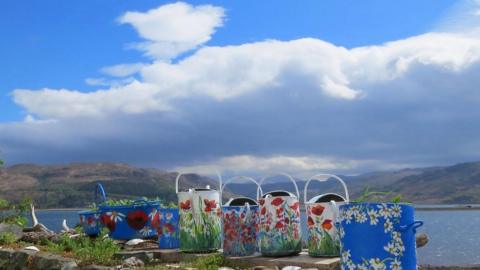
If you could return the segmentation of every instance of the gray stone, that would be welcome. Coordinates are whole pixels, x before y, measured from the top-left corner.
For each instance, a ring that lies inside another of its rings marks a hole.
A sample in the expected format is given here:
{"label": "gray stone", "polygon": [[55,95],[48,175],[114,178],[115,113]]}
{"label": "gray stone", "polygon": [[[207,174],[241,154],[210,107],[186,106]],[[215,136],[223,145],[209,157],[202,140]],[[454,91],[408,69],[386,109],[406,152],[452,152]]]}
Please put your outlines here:
{"label": "gray stone", "polygon": [[149,263],[153,262],[154,258],[153,252],[151,251],[123,251],[125,252],[121,252],[114,254],[115,258],[122,260],[125,260],[129,258],[134,257],[144,262],[145,263]]}
{"label": "gray stone", "polygon": [[13,224],[0,223],[0,234],[5,233],[12,233],[16,238],[15,240],[17,241],[22,238],[23,234],[23,230],[20,226]]}
{"label": "gray stone", "polygon": [[37,253],[33,260],[33,263],[38,270],[49,270],[47,269],[56,270],[70,270],[77,269],[78,267],[76,262],[72,259],[67,258],[57,255],[49,253],[43,253],[39,252],[41,253]]}
{"label": "gray stone", "polygon": [[15,251],[11,249],[0,249],[0,269],[6,269],[6,268],[10,261],[11,256],[12,256]]}
{"label": "gray stone", "polygon": [[424,233],[421,233],[416,235],[416,244],[417,248],[420,248],[428,244],[429,240],[428,235]]}
{"label": "gray stone", "polygon": [[38,244],[44,242],[42,241],[51,240],[55,237],[55,234],[51,234],[47,232],[35,232],[31,231],[33,232],[24,232],[22,237],[21,240],[26,242],[31,243]]}
{"label": "gray stone", "polygon": [[144,267],[145,265],[145,263],[141,260],[136,257],[131,257],[126,259],[125,259],[122,264],[122,268],[131,269],[140,269]]}
{"label": "gray stone", "polygon": [[22,251],[15,251],[10,258],[10,260],[6,268],[4,269],[9,270],[13,270],[22,269],[20,270],[27,269],[31,269],[33,266],[33,260],[36,252],[32,251],[24,250],[20,250]]}
{"label": "gray stone", "polygon": [[114,270],[118,268],[116,267],[101,266],[97,265],[88,265],[90,266],[85,266],[80,269],[83,270]]}

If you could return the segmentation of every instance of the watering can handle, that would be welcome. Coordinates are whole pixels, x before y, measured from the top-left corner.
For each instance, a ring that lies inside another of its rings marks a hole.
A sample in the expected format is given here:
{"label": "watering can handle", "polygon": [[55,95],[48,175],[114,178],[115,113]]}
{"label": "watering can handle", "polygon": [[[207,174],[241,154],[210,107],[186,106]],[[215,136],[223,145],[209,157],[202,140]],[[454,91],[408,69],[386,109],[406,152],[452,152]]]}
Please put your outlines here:
{"label": "watering can handle", "polygon": [[344,181],[339,177],[335,175],[331,174],[318,174],[309,178],[309,179],[306,183],[304,189],[304,203],[307,203],[308,201],[307,196],[308,186],[311,181],[314,180],[321,182],[326,182],[328,179],[333,178],[339,181],[342,185],[344,189],[346,202],[348,203],[349,201],[349,195],[347,187]]}
{"label": "watering can handle", "polygon": [[[179,190],[179,182],[180,178],[184,173],[179,172],[176,178],[175,182],[175,186],[176,194],[178,194]],[[220,174],[217,170],[216,173],[219,180],[219,189],[221,189],[222,185],[222,179]]]}
{"label": "watering can handle", "polygon": [[[97,183],[95,189],[94,197],[94,201],[97,205],[98,204],[101,202],[105,202],[107,200],[105,191],[102,184],[101,183]],[[101,196],[100,198],[98,197]]]}
{"label": "watering can handle", "polygon": [[[300,195],[298,187],[294,179],[289,174],[283,173],[278,173],[280,174],[273,175],[269,175],[261,179],[258,186],[257,193],[258,199],[260,199],[263,195],[263,191],[261,188],[261,186],[266,179],[271,178],[275,176],[283,176],[289,179],[293,184],[294,185],[297,197],[298,198],[300,198]],[[258,196],[259,195],[261,196]]]}
{"label": "watering can handle", "polygon": [[223,200],[223,191],[225,187],[227,184],[232,182],[236,180],[248,180],[253,183],[257,186],[257,198],[260,190],[261,192],[262,190],[258,182],[253,179],[253,178],[245,176],[236,176],[238,177],[233,177],[226,180],[223,184],[220,190],[222,198],[220,199]]}

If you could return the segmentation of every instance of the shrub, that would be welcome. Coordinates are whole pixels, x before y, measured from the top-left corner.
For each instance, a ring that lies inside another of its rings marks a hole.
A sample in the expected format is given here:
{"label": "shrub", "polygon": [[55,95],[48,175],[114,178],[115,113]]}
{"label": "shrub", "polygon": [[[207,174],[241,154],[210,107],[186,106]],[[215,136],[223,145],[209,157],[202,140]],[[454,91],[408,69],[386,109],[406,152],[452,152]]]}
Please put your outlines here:
{"label": "shrub", "polygon": [[0,233],[0,244],[3,245],[8,245],[12,244],[16,242],[17,238],[15,234],[11,232],[4,232]]}
{"label": "shrub", "polygon": [[67,235],[63,235],[57,243],[49,242],[48,245],[48,250],[52,252],[61,253],[68,253],[72,254],[74,258],[79,259],[83,265],[91,264],[110,265],[114,265],[118,262],[114,258],[114,254],[120,251],[119,246],[110,238],[104,238],[105,231],[103,231],[99,238],[93,239],[86,236],[82,236],[74,238],[71,238]]}
{"label": "shrub", "polygon": [[7,200],[0,199],[0,223],[15,224],[22,227],[26,226],[28,222],[26,215],[28,213],[31,201],[29,198],[25,198],[18,204],[10,204]]}

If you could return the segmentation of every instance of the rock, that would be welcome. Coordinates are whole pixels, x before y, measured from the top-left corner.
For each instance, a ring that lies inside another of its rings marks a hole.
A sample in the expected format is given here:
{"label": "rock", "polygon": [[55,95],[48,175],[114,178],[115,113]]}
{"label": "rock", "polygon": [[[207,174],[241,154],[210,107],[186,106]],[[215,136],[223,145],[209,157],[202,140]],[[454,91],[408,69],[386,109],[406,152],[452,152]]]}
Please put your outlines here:
{"label": "rock", "polygon": [[158,249],[158,242],[153,240],[147,240],[137,239],[135,240],[140,240],[142,241],[137,241],[131,242],[132,240],[129,241],[125,243],[124,248],[126,250],[141,250],[154,249]]}
{"label": "rock", "polygon": [[23,231],[22,227],[18,226],[19,225],[12,224],[0,223],[0,234],[5,233],[10,233],[14,235],[15,235],[16,239],[15,240],[17,241],[21,239],[23,235]]}
{"label": "rock", "polygon": [[275,270],[279,269],[277,267],[273,268],[271,268],[264,266],[256,266],[252,268],[254,269],[252,270]]}
{"label": "rock", "polygon": [[142,239],[132,239],[128,241],[124,244],[127,246],[134,246],[144,242],[146,241]]}
{"label": "rock", "polygon": [[46,232],[36,232],[33,231],[29,232],[24,232],[22,237],[21,240],[26,242],[31,243],[37,244],[42,242],[43,241],[47,240],[51,240],[57,235]]}
{"label": "rock", "polygon": [[122,264],[122,268],[131,269],[140,269],[144,267],[145,265],[145,263],[143,261],[136,257],[131,257],[126,259],[125,259]]}
{"label": "rock", "polygon": [[6,269],[27,269],[32,268],[35,255],[36,251],[22,250],[20,251],[15,251],[10,258],[10,260]]}
{"label": "rock", "polygon": [[424,233],[421,233],[416,235],[416,244],[417,248],[419,248],[425,246],[429,242],[428,235]]}
{"label": "rock", "polygon": [[73,270],[78,268],[77,263],[72,259],[63,257],[55,254],[47,253],[37,253],[33,259],[33,264],[35,267],[35,269],[42,270]]}
{"label": "rock", "polygon": [[219,270],[235,270],[233,268],[227,267],[220,267]]}
{"label": "rock", "polygon": [[9,264],[10,259],[15,251],[11,249],[0,249],[0,269],[6,269],[8,264]]}
{"label": "rock", "polygon": [[80,269],[83,270],[114,270],[118,268],[114,267],[103,266],[95,265],[88,265],[90,266],[85,266]]}

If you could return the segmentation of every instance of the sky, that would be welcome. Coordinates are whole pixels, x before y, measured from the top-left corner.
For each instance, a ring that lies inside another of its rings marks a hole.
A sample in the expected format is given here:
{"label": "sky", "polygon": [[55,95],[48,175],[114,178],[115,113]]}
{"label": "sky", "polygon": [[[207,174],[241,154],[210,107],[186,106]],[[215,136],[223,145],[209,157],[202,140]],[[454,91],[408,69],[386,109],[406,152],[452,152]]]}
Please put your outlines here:
{"label": "sky", "polygon": [[49,0],[43,1],[5,0],[0,5],[0,155],[8,166],[21,163],[60,164],[74,162],[123,162],[137,166],[204,173],[216,169],[225,173],[254,175],[282,171],[301,176],[322,172],[353,174],[371,171],[442,165],[480,160],[480,90],[480,0],[338,1],[249,1],[245,0],[219,1],[73,1]]}

